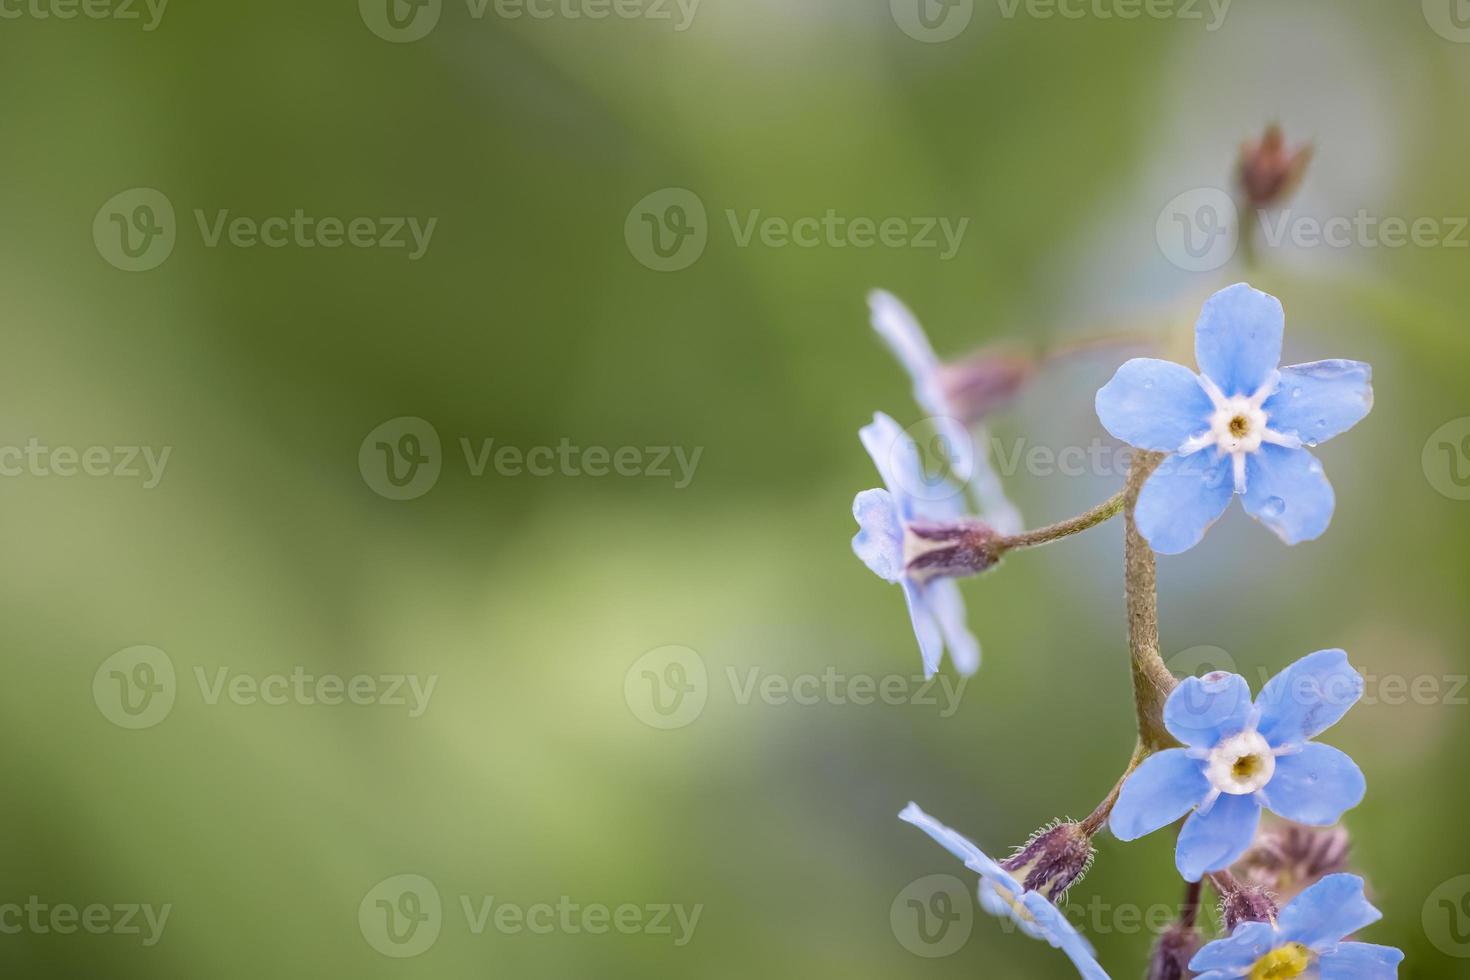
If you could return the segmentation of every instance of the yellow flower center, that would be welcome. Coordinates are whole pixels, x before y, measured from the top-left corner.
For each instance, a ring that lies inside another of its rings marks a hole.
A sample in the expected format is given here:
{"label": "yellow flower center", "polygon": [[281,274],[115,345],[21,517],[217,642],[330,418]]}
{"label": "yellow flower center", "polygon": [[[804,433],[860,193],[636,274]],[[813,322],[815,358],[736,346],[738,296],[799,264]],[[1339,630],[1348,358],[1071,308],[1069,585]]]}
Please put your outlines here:
{"label": "yellow flower center", "polygon": [[1291,943],[1271,951],[1257,961],[1247,976],[1247,980],[1287,980],[1301,976],[1310,966],[1311,952],[1307,947],[1299,943]]}
{"label": "yellow flower center", "polygon": [[1247,754],[1238,758],[1232,765],[1232,773],[1235,777],[1243,782],[1251,780],[1257,776],[1264,767],[1264,762],[1261,756],[1254,754]]}

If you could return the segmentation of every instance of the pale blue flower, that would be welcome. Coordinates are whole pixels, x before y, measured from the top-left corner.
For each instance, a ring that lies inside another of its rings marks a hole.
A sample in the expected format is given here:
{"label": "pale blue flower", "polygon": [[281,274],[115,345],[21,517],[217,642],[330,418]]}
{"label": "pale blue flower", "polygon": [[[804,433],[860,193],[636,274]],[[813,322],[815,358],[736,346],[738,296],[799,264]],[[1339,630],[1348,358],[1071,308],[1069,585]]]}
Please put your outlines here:
{"label": "pale blue flower", "polygon": [[974,674],[980,663],[980,646],[966,624],[964,601],[954,579],[913,573],[907,551],[911,526],[923,521],[955,528],[964,528],[964,500],[960,491],[943,478],[931,478],[923,468],[916,445],[891,417],[877,412],[872,423],[859,431],[862,442],[878,469],[886,488],[863,491],[854,498],[853,513],[861,528],[852,540],[853,551],[877,576],[902,586],[927,678],[937,674],[945,648],[960,674]]}
{"label": "pale blue flower", "polygon": [[1159,554],[1177,554],[1194,546],[1237,494],[1247,512],[1289,544],[1315,539],[1327,529],[1335,506],[1334,491],[1309,449],[1352,427],[1369,413],[1373,402],[1370,365],[1357,361],[1329,360],[1279,368],[1285,317],[1278,299],[1240,283],[1215,293],[1205,304],[1196,326],[1196,354],[1200,375],[1171,362],[1143,357],[1126,362],[1096,396],[1096,410],[1108,432],[1138,449],[1171,454],[1144,485],[1135,510],[1139,531]]}
{"label": "pale blue flower", "polygon": [[1209,872],[1227,868],[1245,852],[1256,834],[1262,806],[1293,822],[1328,827],[1363,799],[1366,787],[1362,772],[1346,754],[1309,740],[1337,722],[1362,695],[1364,683],[1342,649],[1310,653],[1275,676],[1252,703],[1248,684],[1241,676],[1221,671],[1183,681],[1164,704],[1164,723],[1171,734],[1186,746],[1152,754],[1128,777],[1110,816],[1110,828],[1119,840],[1132,841],[1190,814],[1178,836],[1175,865],[1186,880],[1196,881]]}
{"label": "pale blue flower", "polygon": [[1098,963],[1092,946],[1071,924],[1059,908],[1039,892],[1025,890],[1017,879],[965,837],[934,819],[912,802],[899,814],[900,818],[922,830],[981,877],[978,892],[980,904],[989,914],[1010,919],[1028,936],[1044,941],[1065,952],[1085,980],[1110,980]]}
{"label": "pale blue flower", "polygon": [[1008,498],[991,462],[988,431],[978,426],[973,437],[966,425],[970,412],[956,402],[945,382],[946,366],[938,357],[917,318],[898,298],[883,290],[875,290],[868,295],[872,327],[912,378],[914,400],[932,420],[949,453],[951,470],[970,487],[981,515],[994,527],[1006,534],[1018,533],[1025,527],[1020,513]]}
{"label": "pale blue flower", "polygon": [[1228,937],[1207,944],[1191,959],[1190,968],[1200,973],[1195,980],[1254,980],[1259,977],[1335,980],[1394,980],[1404,954],[1396,948],[1344,940],[1348,936],[1381,918],[1381,913],[1365,899],[1363,879],[1351,874],[1333,874],[1310,886],[1283,909],[1275,922],[1244,922]]}

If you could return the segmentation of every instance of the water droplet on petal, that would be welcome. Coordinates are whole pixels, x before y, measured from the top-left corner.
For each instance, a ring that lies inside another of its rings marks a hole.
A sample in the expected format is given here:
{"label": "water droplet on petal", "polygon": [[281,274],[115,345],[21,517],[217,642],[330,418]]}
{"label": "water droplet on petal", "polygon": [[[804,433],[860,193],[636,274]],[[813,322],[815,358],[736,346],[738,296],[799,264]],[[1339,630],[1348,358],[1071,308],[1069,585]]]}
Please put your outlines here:
{"label": "water droplet on petal", "polygon": [[1154,382],[1151,380],[1145,380],[1143,384],[1143,389],[1152,389],[1154,386]]}
{"label": "water droplet on petal", "polygon": [[1291,392],[1291,398],[1299,398],[1302,394],[1302,389],[1299,387],[1294,387]]}
{"label": "water droplet on petal", "polygon": [[1277,497],[1273,497],[1266,501],[1262,509],[1262,513],[1263,517],[1273,520],[1278,519],[1284,514],[1286,507],[1286,502],[1281,498]]}

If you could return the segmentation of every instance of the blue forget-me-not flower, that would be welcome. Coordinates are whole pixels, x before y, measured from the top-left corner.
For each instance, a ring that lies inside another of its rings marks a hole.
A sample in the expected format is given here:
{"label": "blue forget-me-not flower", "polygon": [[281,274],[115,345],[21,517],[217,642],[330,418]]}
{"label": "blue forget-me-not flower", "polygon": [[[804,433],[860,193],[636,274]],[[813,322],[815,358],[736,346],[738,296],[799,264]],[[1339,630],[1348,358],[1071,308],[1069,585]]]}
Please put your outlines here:
{"label": "blue forget-me-not flower", "polygon": [[1345,937],[1380,919],[1382,914],[1365,899],[1363,879],[1353,874],[1331,874],[1306,889],[1282,910],[1275,922],[1257,921],[1240,923],[1230,936],[1207,944],[1190,960],[1190,968],[1198,973],[1196,980],[1256,980],[1319,977],[1323,980],[1393,980],[1404,954],[1396,948],[1366,943],[1345,941]]}
{"label": "blue forget-me-not flower", "polygon": [[974,574],[992,566],[997,559],[991,547],[997,535],[987,524],[964,516],[964,496],[951,482],[927,475],[914,442],[891,417],[877,412],[872,423],[859,431],[862,442],[876,465],[886,488],[863,491],[854,498],[853,513],[861,528],[851,541],[854,552],[877,576],[902,586],[927,677],[936,675],[946,647],[959,673],[973,674],[980,663],[980,646],[967,627],[963,598],[953,576]]}
{"label": "blue forget-me-not flower", "polygon": [[1146,758],[1127,779],[1110,817],[1110,828],[1120,840],[1131,841],[1163,827],[1190,813],[1176,841],[1176,868],[1189,882],[1234,863],[1247,850],[1256,834],[1262,806],[1291,821],[1316,826],[1328,826],[1363,799],[1366,787],[1360,768],[1342,751],[1309,740],[1338,721],[1362,695],[1364,683],[1342,649],[1315,652],[1292,664],[1267,683],[1253,703],[1244,677],[1221,671],[1182,682],[1164,704],[1164,724],[1185,747],[1164,750]]}
{"label": "blue forget-me-not flower", "polygon": [[1197,375],[1182,365],[1149,357],[1128,360],[1096,395],[1096,409],[1103,426],[1114,436],[1139,449],[1170,454],[1143,486],[1135,509],[1139,531],[1157,553],[1176,554],[1192,548],[1238,493],[1246,511],[1289,544],[1315,539],[1326,530],[1336,504],[1333,489],[1309,449],[1350,428],[1367,415],[1373,404],[1370,365],[1353,360],[1327,360],[1279,368],[1284,332],[1284,312],[1278,299],[1240,282],[1215,294],[1205,303],[1196,326]]}

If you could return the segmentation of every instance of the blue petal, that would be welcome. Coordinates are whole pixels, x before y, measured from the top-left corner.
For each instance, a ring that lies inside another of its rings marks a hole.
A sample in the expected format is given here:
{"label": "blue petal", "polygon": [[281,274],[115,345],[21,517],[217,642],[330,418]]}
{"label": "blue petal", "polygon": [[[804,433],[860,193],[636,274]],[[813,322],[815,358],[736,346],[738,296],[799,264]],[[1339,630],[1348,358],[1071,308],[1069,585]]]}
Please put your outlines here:
{"label": "blue petal", "polygon": [[1231,457],[1206,449],[1186,457],[1178,455],[1167,457],[1142,488],[1136,508],[1136,518],[1139,531],[1155,551],[1161,554],[1177,554],[1188,550],[1201,540],[1206,530],[1221,516],[1234,491]]}
{"label": "blue petal", "polygon": [[973,843],[963,836],[926,813],[911,801],[899,815],[900,819],[921,829],[953,855],[965,863],[967,867],[1017,893],[1021,892],[1021,886],[992,859]]}
{"label": "blue petal", "polygon": [[925,333],[913,313],[896,297],[884,290],[873,290],[868,297],[872,326],[903,366],[913,381],[915,400],[925,412],[932,416],[947,416],[952,415],[938,380],[939,361]]}
{"label": "blue petal", "polygon": [[1316,539],[1328,528],[1335,506],[1335,494],[1318,461],[1309,451],[1264,443],[1258,451],[1247,456],[1246,487],[1242,502],[1246,511],[1269,528],[1288,545]]}
{"label": "blue petal", "polygon": [[928,606],[942,634],[944,644],[956,669],[961,675],[968,676],[974,674],[979,667],[981,654],[979,643],[967,627],[965,606],[958,583],[951,579],[937,579],[923,586]]}
{"label": "blue petal", "polygon": [[918,642],[926,678],[933,678],[939,670],[943,649],[942,631],[929,605],[924,587],[905,577],[901,583],[916,638]]}
{"label": "blue petal", "polygon": [[1278,390],[1263,404],[1270,430],[1298,436],[1305,444],[1317,445],[1347,430],[1365,417],[1373,407],[1372,366],[1362,362],[1338,359],[1321,361],[1282,368]]}
{"label": "blue petal", "polygon": [[1317,826],[1330,826],[1336,823],[1343,813],[1361,803],[1366,791],[1366,781],[1360,769],[1348,755],[1329,746],[1309,741],[1298,753],[1278,757],[1272,779],[1259,791],[1262,804],[1280,816],[1299,823]]}
{"label": "blue petal", "polygon": [[1021,901],[1027,911],[1032,915],[1044,938],[1054,947],[1062,950],[1072,961],[1080,976],[1088,980],[1111,980],[1098,963],[1091,945],[1068,921],[1059,909],[1037,892],[1032,891],[1021,895]]}
{"label": "blue petal", "polygon": [[1251,395],[1268,382],[1280,362],[1284,329],[1284,312],[1278,299],[1240,282],[1217,292],[1204,305],[1196,326],[1196,359],[1201,373],[1210,378],[1226,396]]}
{"label": "blue petal", "polygon": [[[918,517],[941,520],[958,516],[964,512],[963,491],[942,474],[931,474],[926,471],[918,449],[911,436],[890,417],[881,412],[875,414],[873,423],[860,429],[860,438],[894,499],[900,519],[906,523]],[[949,430],[942,428],[935,436],[947,443],[945,458],[953,460],[961,448],[954,445]]]}
{"label": "blue petal", "polygon": [[1169,732],[1182,743],[1193,747],[1212,748],[1224,737],[1243,731],[1251,719],[1253,707],[1249,685],[1242,676],[1217,670],[1202,678],[1188,677],[1171,693],[1164,707],[1164,723]]}
{"label": "blue petal", "polygon": [[1278,927],[1285,941],[1298,942],[1315,949],[1323,950],[1339,942],[1345,937],[1380,919],[1382,914],[1365,899],[1363,878],[1350,874],[1333,874],[1323,878],[1306,889],[1282,910],[1278,918]]}
{"label": "blue petal", "polygon": [[1260,806],[1252,796],[1223,794],[1206,813],[1197,810],[1186,821],[1178,837],[1176,852],[1176,866],[1182,877],[1191,882],[1199,880],[1206,873],[1228,867],[1247,850],[1254,837],[1260,818]]}
{"label": "blue petal", "polygon": [[975,449],[971,454],[971,468],[969,482],[981,517],[996,530],[1002,534],[1011,535],[1019,534],[1026,526],[1018,508],[1008,498],[1001,480],[994,467],[990,451],[991,442],[988,432],[983,428],[978,428],[971,444]]}
{"label": "blue petal", "polygon": [[892,497],[886,490],[872,489],[858,494],[853,501],[853,514],[861,528],[852,540],[853,552],[877,575],[890,583],[898,581],[904,569],[902,541],[903,532]]}
{"label": "blue petal", "polygon": [[1256,706],[1260,715],[1258,730],[1272,747],[1295,745],[1315,736],[1335,724],[1363,694],[1364,680],[1350,665],[1346,653],[1340,649],[1329,649],[1313,653],[1291,664],[1268,682],[1257,697]]}
{"label": "blue petal", "polygon": [[1319,960],[1320,980],[1396,980],[1398,964],[1404,959],[1404,954],[1396,948],[1366,943],[1350,942],[1341,944],[1329,953],[1324,953]]}
{"label": "blue petal", "polygon": [[1192,959],[1189,964],[1190,969],[1196,971],[1220,971],[1224,974],[1233,977],[1243,976],[1263,955],[1279,944],[1276,930],[1267,922],[1247,922],[1238,926],[1230,936],[1211,942],[1203,947]]}
{"label": "blue petal", "polygon": [[1115,837],[1123,841],[1132,841],[1176,821],[1205,799],[1211,788],[1198,761],[1189,758],[1184,749],[1175,748],[1162,751],[1145,759],[1126,780],[1110,816],[1109,826]]}
{"label": "blue petal", "polygon": [[1096,394],[1095,405],[1099,419],[1111,435],[1138,449],[1175,453],[1192,437],[1208,429],[1214,405],[1194,373],[1181,365],[1159,359],[1137,358],[1122,364],[1112,379]]}

